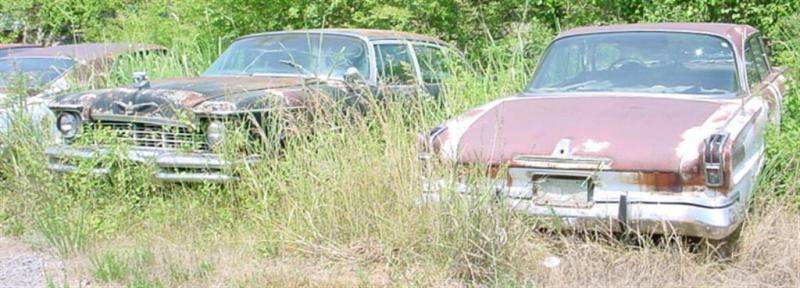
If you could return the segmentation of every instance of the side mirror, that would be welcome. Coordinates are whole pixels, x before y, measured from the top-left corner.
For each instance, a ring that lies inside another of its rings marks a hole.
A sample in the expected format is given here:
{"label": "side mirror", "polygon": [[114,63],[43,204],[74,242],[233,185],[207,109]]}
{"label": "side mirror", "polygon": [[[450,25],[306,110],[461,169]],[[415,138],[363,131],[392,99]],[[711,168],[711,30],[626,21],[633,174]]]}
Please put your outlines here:
{"label": "side mirror", "polygon": [[59,93],[70,89],[71,88],[71,84],[70,83],[67,79],[67,77],[60,77],[54,82],[46,89],[43,92],[44,95],[50,95]]}
{"label": "side mirror", "polygon": [[344,74],[344,79],[347,83],[356,84],[363,84],[365,81],[363,77],[360,73],[358,69],[354,67],[348,67]]}

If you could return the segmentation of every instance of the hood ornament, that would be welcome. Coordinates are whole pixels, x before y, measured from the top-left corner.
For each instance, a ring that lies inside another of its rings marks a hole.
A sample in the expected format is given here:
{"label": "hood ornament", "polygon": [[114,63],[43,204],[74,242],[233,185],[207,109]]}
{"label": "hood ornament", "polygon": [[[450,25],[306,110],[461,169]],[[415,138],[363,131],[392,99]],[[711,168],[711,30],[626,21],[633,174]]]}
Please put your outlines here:
{"label": "hood ornament", "polygon": [[133,72],[133,75],[134,87],[138,89],[146,89],[150,88],[150,84],[149,79],[146,72],[140,71],[138,72]]}

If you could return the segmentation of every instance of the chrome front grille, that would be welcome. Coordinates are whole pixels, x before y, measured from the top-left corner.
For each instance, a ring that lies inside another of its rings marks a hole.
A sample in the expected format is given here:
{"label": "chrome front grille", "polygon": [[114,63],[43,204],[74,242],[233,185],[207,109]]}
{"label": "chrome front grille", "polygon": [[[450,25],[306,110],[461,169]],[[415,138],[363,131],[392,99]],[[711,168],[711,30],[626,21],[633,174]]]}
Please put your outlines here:
{"label": "chrome front grille", "polygon": [[176,149],[196,151],[207,151],[208,147],[204,133],[191,128],[180,126],[174,126],[134,122],[106,121],[98,121],[85,123],[85,131],[94,131],[95,142],[125,143],[132,146],[171,149]]}

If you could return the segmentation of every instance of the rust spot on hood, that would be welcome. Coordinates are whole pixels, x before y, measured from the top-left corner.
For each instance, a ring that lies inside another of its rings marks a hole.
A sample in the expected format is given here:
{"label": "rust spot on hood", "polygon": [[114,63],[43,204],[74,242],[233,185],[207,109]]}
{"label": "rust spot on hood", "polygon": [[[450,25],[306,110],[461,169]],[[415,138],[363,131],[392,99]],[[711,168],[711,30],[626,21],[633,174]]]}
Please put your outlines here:
{"label": "rust spot on hood", "polygon": [[196,92],[190,91],[179,90],[174,92],[174,97],[178,97],[180,99],[177,102],[182,105],[189,107],[195,106],[202,102],[203,102],[204,98],[202,94]]}
{"label": "rust spot on hood", "polygon": [[58,105],[81,106],[84,116],[115,115],[136,116],[173,119],[187,115],[218,112],[225,113],[235,113],[276,108],[289,104],[299,106],[303,104],[303,95],[307,94],[305,79],[298,77],[257,77],[243,76],[241,77],[203,77],[154,81],[149,88],[137,89],[127,87],[65,95],[53,101]]}

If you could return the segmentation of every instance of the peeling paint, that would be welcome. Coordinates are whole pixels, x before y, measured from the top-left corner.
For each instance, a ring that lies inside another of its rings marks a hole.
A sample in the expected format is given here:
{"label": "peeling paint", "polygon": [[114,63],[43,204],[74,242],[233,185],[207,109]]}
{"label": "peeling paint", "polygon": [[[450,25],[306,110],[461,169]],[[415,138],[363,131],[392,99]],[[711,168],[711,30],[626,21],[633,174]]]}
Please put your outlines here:
{"label": "peeling paint", "polygon": [[592,139],[589,139],[582,143],[582,151],[590,153],[598,153],[607,150],[611,144],[610,142],[606,141],[596,141]]}
{"label": "peeling paint", "polygon": [[497,164],[509,161],[516,155],[549,155],[558,142],[567,137],[577,144],[573,156],[605,157],[614,160],[614,168],[626,170],[648,169],[679,172],[680,159],[674,150],[682,140],[681,135],[688,129],[708,120],[722,104],[714,102],[651,96],[622,97],[588,94],[579,96],[541,97],[534,95],[502,99],[503,103],[495,103],[478,117],[467,117],[462,124],[457,118],[448,123],[449,131],[461,137],[452,136],[448,139],[458,141],[459,152],[458,161],[466,163],[488,161]]}
{"label": "peeling paint", "polygon": [[446,159],[457,159],[459,151],[458,151],[461,139],[468,130],[472,124],[490,110],[504,102],[507,99],[500,99],[483,105],[468,112],[463,115],[444,123],[447,128],[447,135],[442,135],[440,148]]}
{"label": "peeling paint", "polygon": [[236,110],[236,105],[233,103],[225,101],[208,101],[201,104],[201,105],[194,109],[194,111],[199,112],[221,112],[232,111]]}

